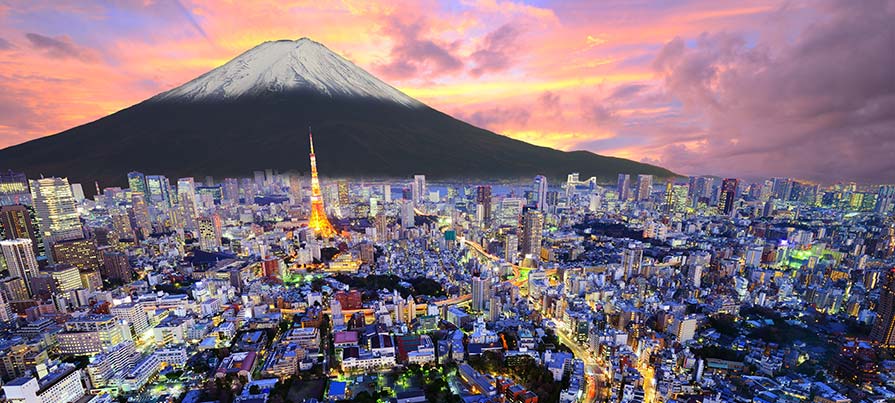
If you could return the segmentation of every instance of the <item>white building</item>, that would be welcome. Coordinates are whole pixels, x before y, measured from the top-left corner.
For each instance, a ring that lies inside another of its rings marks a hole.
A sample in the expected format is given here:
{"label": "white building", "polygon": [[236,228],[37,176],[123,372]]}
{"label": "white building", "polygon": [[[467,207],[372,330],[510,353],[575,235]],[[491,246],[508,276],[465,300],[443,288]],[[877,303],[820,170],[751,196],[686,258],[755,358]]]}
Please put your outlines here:
{"label": "white building", "polygon": [[86,395],[86,390],[81,380],[81,371],[72,364],[63,364],[40,379],[27,377],[19,378],[11,381],[3,386],[7,402],[14,403],[63,403],[77,401]]}

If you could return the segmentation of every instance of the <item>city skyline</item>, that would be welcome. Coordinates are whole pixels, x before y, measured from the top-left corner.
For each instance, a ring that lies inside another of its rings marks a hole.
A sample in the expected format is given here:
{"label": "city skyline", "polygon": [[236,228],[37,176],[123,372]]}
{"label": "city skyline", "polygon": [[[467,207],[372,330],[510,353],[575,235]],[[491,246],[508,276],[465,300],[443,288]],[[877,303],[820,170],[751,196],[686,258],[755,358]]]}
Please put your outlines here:
{"label": "city skyline", "polygon": [[[671,5],[543,3],[533,5],[509,2],[416,3],[393,7],[373,4],[325,4],[246,8],[185,2],[107,5],[12,3],[0,7],[0,70],[0,146],[12,145],[95,119],[186,81],[262,41],[306,36],[317,40],[414,97],[459,118],[510,137],[565,150],[582,149],[659,164],[678,173],[751,178],[783,175],[824,182],[851,181],[885,183],[892,175],[892,118],[884,100],[894,91],[886,67],[891,65],[891,28],[886,25],[894,10],[889,1],[845,5],[841,2],[754,2],[735,6],[693,1]],[[330,22],[351,20],[350,28]],[[836,60],[855,61],[836,68]]]}
{"label": "city skyline", "polygon": [[895,403],[895,36],[895,0],[671,0],[298,0],[284,1],[156,0],[0,0],[0,403],[667,403]]}
{"label": "city skyline", "polygon": [[[564,181],[537,175],[525,183],[434,182],[421,173],[391,180],[318,179],[315,148],[309,134],[311,176],[260,169],[247,177],[171,178],[151,172],[122,172],[128,187],[105,187],[87,196],[82,185],[55,176],[36,179],[11,171],[0,174],[0,285],[0,375],[6,400],[23,403],[57,400],[96,403],[147,399],[198,401],[204,395],[222,402],[374,402],[378,398],[444,402],[617,403],[771,401],[783,394],[792,402],[876,403],[895,395],[891,385],[895,339],[895,186],[817,185],[779,177],[753,182],[698,176],[663,184],[650,175],[621,174],[611,185],[570,172]],[[737,387],[743,379],[764,381],[762,390]]]}

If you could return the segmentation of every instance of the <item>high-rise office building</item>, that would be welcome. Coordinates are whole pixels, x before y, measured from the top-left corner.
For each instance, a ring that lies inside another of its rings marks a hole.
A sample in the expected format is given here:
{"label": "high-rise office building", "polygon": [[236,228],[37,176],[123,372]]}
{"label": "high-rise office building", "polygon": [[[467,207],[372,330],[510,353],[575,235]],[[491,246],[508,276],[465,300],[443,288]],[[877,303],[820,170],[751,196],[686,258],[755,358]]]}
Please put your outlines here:
{"label": "high-rise office building", "polygon": [[30,292],[31,286],[31,279],[39,275],[39,268],[36,257],[33,250],[31,239],[16,239],[14,240],[6,240],[0,241],[0,247],[11,276],[22,278]]}
{"label": "high-rise office building", "polygon": [[546,176],[539,175],[534,178],[532,190],[533,191],[535,208],[542,212],[546,212],[548,207],[547,192],[548,185]]}
{"label": "high-rise office building", "polygon": [[492,197],[491,190],[492,190],[490,185],[481,185],[476,187],[476,203],[482,206],[482,220],[486,223],[490,223],[492,215]]}
{"label": "high-rise office building", "polygon": [[637,275],[639,275],[642,263],[643,255],[643,248],[638,244],[630,244],[627,248],[623,250],[622,259],[622,266],[624,274],[624,279],[626,280]]}
{"label": "high-rise office building", "polygon": [[58,242],[52,246],[53,261],[57,264],[74,267],[83,271],[96,270],[100,268],[102,264],[95,242],[91,239],[80,239]]}
{"label": "high-rise office building", "polygon": [[146,193],[144,193],[150,203],[155,204],[160,204],[170,203],[170,184],[167,177],[159,175],[149,175],[145,177],[146,189]]}
{"label": "high-rise office building", "polygon": [[300,176],[296,174],[290,174],[288,177],[288,181],[289,193],[292,198],[293,202],[297,204],[302,202],[303,197],[302,188],[302,180]]}
{"label": "high-rise office building", "polygon": [[2,229],[4,239],[15,239],[24,238],[31,239],[35,255],[40,256],[41,254],[39,246],[41,247],[40,232],[36,230],[32,220],[32,211],[25,205],[18,204],[16,205],[10,205],[0,206],[0,229]]}
{"label": "high-rise office building", "polygon": [[146,179],[144,173],[134,171],[127,174],[128,184],[129,188],[131,192],[138,192],[144,194],[147,192]]}
{"label": "high-rise office building", "polygon": [[79,183],[74,183],[72,184],[71,185],[71,189],[74,200],[78,203],[80,203],[84,201],[85,200],[85,196],[82,185]]}
{"label": "high-rise office building", "polygon": [[618,177],[617,186],[618,200],[623,201],[630,199],[630,175],[626,174],[619,174]]}
{"label": "high-rise office building", "polygon": [[16,172],[10,170],[5,172],[0,172],[0,206],[9,205],[20,204],[31,205],[31,195],[29,192],[29,186],[28,181],[24,173]]}
{"label": "high-rise office building", "polygon": [[65,293],[76,290],[83,287],[80,274],[77,268],[71,266],[61,265],[54,265],[47,268],[44,273],[50,276],[54,283],[54,291],[61,293]]}
{"label": "high-rise office building", "polygon": [[531,254],[538,258],[540,253],[544,220],[543,214],[539,211],[531,209],[525,212],[523,220],[522,254],[527,255]]}
{"label": "high-rise office building", "polygon": [[725,215],[729,215],[733,210],[737,194],[738,180],[733,178],[728,178],[723,180],[720,193],[718,209]]}
{"label": "high-rise office building", "polygon": [[424,203],[428,195],[427,190],[426,178],[425,175],[414,175],[413,181],[411,184],[411,189],[413,204],[418,205]]}
{"label": "high-rise office building", "polygon": [[392,192],[391,184],[386,183],[388,184],[383,185],[382,190],[383,198],[384,202],[388,203],[392,203],[392,199],[391,190]]}
{"label": "high-rise office building", "polygon": [[131,224],[130,219],[126,212],[121,210],[120,208],[115,208],[108,210],[112,225],[112,229],[118,239],[135,239],[135,233]]}
{"label": "high-rise office building", "polygon": [[102,277],[105,278],[118,280],[126,282],[133,280],[134,272],[129,262],[127,255],[121,252],[110,249],[105,249],[101,251],[103,263],[101,270]]}
{"label": "high-rise office building", "polygon": [[517,259],[518,247],[518,236],[514,233],[509,233],[505,235],[504,246],[504,259],[511,263],[516,263]]}
{"label": "high-rise office building", "polygon": [[14,301],[24,301],[30,298],[26,282],[22,277],[7,277],[0,280],[0,292],[2,292],[6,300],[11,302]]}
{"label": "high-rise office building", "polygon": [[652,188],[653,179],[652,175],[644,175],[642,174],[638,176],[635,195],[635,199],[638,201],[643,201],[648,200],[651,194]]}
{"label": "high-rise office building", "polygon": [[349,186],[347,181],[343,180],[339,180],[337,183],[337,202],[339,207],[348,207],[350,204],[350,199]]}
{"label": "high-rise office building", "polygon": [[884,185],[879,187],[877,194],[876,202],[874,208],[875,212],[882,214],[887,214],[892,208],[895,203],[895,185]]}
{"label": "high-rise office building", "polygon": [[472,277],[472,284],[471,297],[472,295],[471,308],[473,311],[480,312],[484,311],[485,305],[485,301],[487,301],[489,297],[488,280],[481,275]]}
{"label": "high-rise office building", "polygon": [[773,185],[772,190],[773,197],[785,201],[789,201],[793,186],[793,183],[791,179],[787,178],[772,178]]}
{"label": "high-rise office building", "polygon": [[177,184],[177,191],[178,201],[183,213],[184,223],[185,228],[192,230],[197,229],[197,219],[199,208],[197,200],[195,180],[191,177],[185,177],[183,178],[179,178]]}
{"label": "high-rise office building", "polygon": [[520,218],[525,202],[523,198],[516,198],[506,197],[500,200],[497,218],[500,226],[518,227]]}
{"label": "high-rise office building", "polygon": [[388,217],[383,209],[376,214],[375,219],[376,236],[378,242],[383,242],[388,241]]}
{"label": "high-rise office building", "polygon": [[83,231],[70,186],[66,178],[44,178],[30,181],[32,201],[36,214],[39,228],[45,246],[45,250],[49,251],[52,244],[61,241],[83,238]]}
{"label": "high-rise office building", "polygon": [[415,226],[415,216],[414,205],[412,201],[402,200],[400,204],[401,220],[402,228],[411,228]]}
{"label": "high-rise office building", "polygon": [[[230,202],[238,202],[240,198],[240,191],[239,180],[235,178],[225,178],[221,186],[222,194],[222,200]],[[255,186],[253,182],[248,182],[246,188],[246,193],[249,198],[254,195],[254,190]]]}
{"label": "high-rise office building", "polygon": [[141,239],[146,239],[153,231],[147,203],[143,194],[135,191],[131,196],[132,201],[131,206],[132,225],[137,231]]}
{"label": "high-rise office building", "polygon": [[219,215],[215,213],[201,216],[198,219],[199,245],[200,249],[206,251],[215,251],[221,247],[222,227]]}
{"label": "high-rise office building", "polygon": [[890,348],[895,347],[895,269],[890,269],[887,274],[885,282],[883,283],[876,309],[876,317],[870,334],[870,338],[883,347]]}

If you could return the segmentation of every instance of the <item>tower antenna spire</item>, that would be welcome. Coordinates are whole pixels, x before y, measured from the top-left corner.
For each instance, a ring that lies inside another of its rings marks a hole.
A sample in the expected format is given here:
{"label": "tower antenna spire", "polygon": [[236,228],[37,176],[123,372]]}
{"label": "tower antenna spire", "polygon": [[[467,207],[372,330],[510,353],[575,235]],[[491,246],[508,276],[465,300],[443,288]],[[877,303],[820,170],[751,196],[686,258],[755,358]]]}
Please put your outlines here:
{"label": "tower antenna spire", "polygon": [[312,135],[310,125],[309,128],[310,156],[311,182],[311,213],[308,226],[313,229],[316,234],[328,238],[334,236],[337,232],[328,219],[325,212],[318,175]]}

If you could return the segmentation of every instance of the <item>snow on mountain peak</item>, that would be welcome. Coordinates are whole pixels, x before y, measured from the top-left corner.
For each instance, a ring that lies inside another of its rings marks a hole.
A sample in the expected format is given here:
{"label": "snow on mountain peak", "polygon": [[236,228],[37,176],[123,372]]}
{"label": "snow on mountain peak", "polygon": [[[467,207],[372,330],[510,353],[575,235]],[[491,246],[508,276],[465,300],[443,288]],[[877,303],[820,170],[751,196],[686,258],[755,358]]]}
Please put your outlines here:
{"label": "snow on mountain peak", "polygon": [[382,81],[327,48],[323,45],[307,38],[295,40],[282,40],[265,42],[247,51],[223,65],[210,71],[187,83],[153,97],[152,101],[193,101],[231,99],[247,95],[256,95],[294,90],[307,90],[332,97],[338,96],[368,98],[394,102],[407,106],[417,107],[423,104]]}

